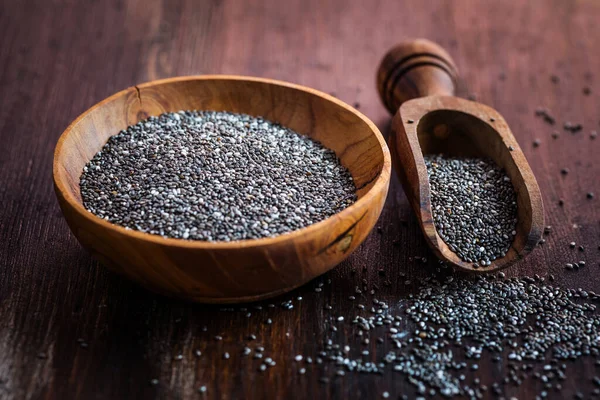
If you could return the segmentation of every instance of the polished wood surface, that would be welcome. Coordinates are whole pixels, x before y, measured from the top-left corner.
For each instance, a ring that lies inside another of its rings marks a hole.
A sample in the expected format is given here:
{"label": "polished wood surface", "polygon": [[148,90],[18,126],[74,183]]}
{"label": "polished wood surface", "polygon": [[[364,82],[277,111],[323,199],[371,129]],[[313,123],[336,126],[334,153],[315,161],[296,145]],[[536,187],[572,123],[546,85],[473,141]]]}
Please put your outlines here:
{"label": "polished wood surface", "polygon": [[[160,80],[134,86],[107,98],[77,118],[61,136],[56,147],[53,169],[55,189],[61,208],[72,231],[82,245],[115,271],[136,281],[153,291],[193,301],[209,303],[234,303],[269,298],[289,291],[328,271],[350,255],[364,240],[377,221],[387,195],[390,177],[391,163],[388,149],[377,127],[359,112],[333,97],[309,88],[272,80],[232,76],[215,76],[208,75]],[[350,171],[357,189],[358,201],[329,218],[305,228],[278,237],[229,242],[210,242],[170,239],[126,229],[94,216],[83,207],[79,189],[79,179],[84,167],[111,136],[149,116],[157,116],[165,112],[196,109],[235,112],[264,117],[310,137],[336,152],[342,164]]]}
{"label": "polished wood surface", "polygon": [[411,39],[398,44],[388,51],[383,58],[377,71],[377,89],[382,102],[391,114],[395,115],[402,104],[407,101],[412,99],[436,95],[454,96],[458,77],[457,69],[453,60],[444,48],[427,39]]}
{"label": "polished wood surface", "polygon": [[[204,306],[157,295],[110,271],[82,248],[66,223],[54,194],[52,179],[53,152],[60,135],[77,116],[108,96],[138,83],[181,75],[216,74],[252,75],[288,81],[321,90],[357,107],[388,135],[391,116],[379,99],[375,83],[378,64],[388,50],[405,39],[423,36],[440,44],[451,54],[460,73],[455,94],[490,106],[504,116],[537,178],[544,202],[546,223],[553,229],[527,258],[504,271],[507,276],[555,275],[557,286],[600,291],[600,165],[598,161],[600,138],[590,140],[591,130],[600,131],[600,3],[595,0],[521,0],[515,1],[429,0],[375,0],[367,2],[333,0],[271,1],[126,0],[86,1],[64,0],[0,0],[0,281],[0,399],[199,399],[198,388],[207,385],[206,399],[378,399],[386,390],[394,400],[403,393],[414,399],[416,391],[403,375],[388,370],[384,375],[350,374],[322,385],[318,378],[336,373],[330,366],[310,366],[302,376],[293,358],[296,354],[315,355],[331,340],[351,345],[355,351],[369,350],[373,361],[381,359],[394,346],[359,343],[354,326],[335,320],[340,314],[349,320],[359,313],[357,301],[371,306],[373,297],[388,303],[393,314],[401,314],[407,297],[437,266],[397,176],[392,176],[388,198],[376,228],[348,259],[322,277],[272,301],[261,302],[263,309],[224,311],[218,306]],[[590,359],[567,363],[567,377],[561,392],[549,391],[548,399],[572,399],[577,390],[588,396],[595,388],[592,378],[600,372]],[[484,357],[478,371],[465,372],[469,380],[477,376],[486,384],[496,381],[509,369],[505,363],[493,363]],[[534,380],[503,388],[504,398],[533,399],[543,389],[540,381]],[[242,355],[244,345],[262,346],[278,365],[259,373],[259,361]],[[546,107],[557,121],[553,127],[534,114],[537,107]],[[349,301],[364,278],[374,294]],[[577,271],[565,271],[564,263],[585,260],[588,266]],[[563,122],[582,123],[582,131],[573,134],[562,129]],[[291,311],[279,305],[288,299],[294,303]],[[568,246],[573,241],[586,248],[583,252]],[[249,334],[257,335],[256,341],[246,342]],[[427,264],[415,259],[427,256]]]}
{"label": "polished wood surface", "polygon": [[[389,110],[398,107],[393,119],[392,132],[389,139],[394,157],[395,172],[401,177],[404,188],[426,239],[436,256],[457,268],[472,273],[489,273],[504,269],[527,256],[540,241],[544,228],[544,213],[542,199],[537,181],[525,157],[504,118],[492,108],[476,102],[464,100],[454,96],[457,73],[454,61],[444,49],[435,43],[424,39],[408,40],[396,46],[387,53],[378,69],[378,89],[380,97]],[[430,199],[431,195],[424,155],[441,153],[451,156],[461,156],[490,158],[505,170],[511,180],[517,196],[518,220],[515,237],[507,254],[503,257],[492,261],[489,266],[474,267],[473,263],[463,261],[454,253],[437,233]]]}

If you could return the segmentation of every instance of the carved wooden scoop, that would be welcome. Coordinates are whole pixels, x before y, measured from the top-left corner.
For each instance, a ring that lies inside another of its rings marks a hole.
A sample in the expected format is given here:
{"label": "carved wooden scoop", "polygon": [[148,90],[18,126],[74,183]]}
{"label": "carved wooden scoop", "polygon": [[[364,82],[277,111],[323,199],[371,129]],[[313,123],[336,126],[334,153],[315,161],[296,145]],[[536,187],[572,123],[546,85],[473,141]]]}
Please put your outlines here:
{"label": "carved wooden scoop", "polygon": [[[491,272],[505,268],[526,256],[537,244],[542,234],[544,221],[543,205],[538,185],[523,153],[502,116],[492,108],[475,102],[454,97],[457,70],[452,59],[444,49],[432,42],[421,38],[397,46],[388,52],[382,61],[378,71],[377,81],[379,94],[386,107],[394,115],[389,144],[396,170],[402,181],[404,189],[417,216],[428,243],[438,257],[460,269],[472,272]],[[472,263],[462,261],[446,244],[438,234],[433,221],[428,175],[423,155],[442,153],[449,156],[488,157],[505,170],[511,180],[517,195],[518,219],[514,240],[507,254],[485,267],[475,268]]]}

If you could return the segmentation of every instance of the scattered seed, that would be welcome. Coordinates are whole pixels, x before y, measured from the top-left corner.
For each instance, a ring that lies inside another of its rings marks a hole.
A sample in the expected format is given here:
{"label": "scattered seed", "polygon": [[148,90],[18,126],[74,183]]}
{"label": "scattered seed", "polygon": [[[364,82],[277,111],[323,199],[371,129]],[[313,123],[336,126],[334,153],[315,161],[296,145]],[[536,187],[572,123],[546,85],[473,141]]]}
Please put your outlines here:
{"label": "scattered seed", "polygon": [[542,117],[545,122],[551,125],[555,125],[555,119],[550,113],[550,112],[542,107],[538,107],[535,112],[536,117],[537,116]]}
{"label": "scattered seed", "polygon": [[564,123],[564,129],[573,133],[575,133],[583,129],[583,128],[582,124],[577,123],[573,123],[568,121]]}

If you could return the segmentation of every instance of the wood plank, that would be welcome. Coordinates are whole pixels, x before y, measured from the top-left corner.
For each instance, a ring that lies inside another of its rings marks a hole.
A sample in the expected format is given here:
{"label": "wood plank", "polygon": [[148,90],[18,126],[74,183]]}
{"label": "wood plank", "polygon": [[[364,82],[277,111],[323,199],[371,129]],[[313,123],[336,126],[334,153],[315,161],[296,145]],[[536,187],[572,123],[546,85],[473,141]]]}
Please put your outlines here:
{"label": "wood plank", "polygon": [[[80,2],[71,0],[2,0],[0,10],[0,204],[0,398],[193,398],[201,385],[208,385],[207,398],[373,398],[388,390],[393,399],[404,393],[414,396],[414,388],[400,375],[347,375],[327,385],[319,383],[320,376],[333,374],[331,367],[313,366],[300,376],[293,355],[318,353],[331,337],[360,348],[349,325],[335,323],[335,316],[355,316],[357,304],[347,301],[363,278],[380,287],[375,296],[398,309],[406,296],[436,266],[432,256],[427,266],[411,259],[429,252],[399,182],[394,177],[380,226],[350,258],[326,276],[274,301],[277,307],[227,313],[216,307],[194,305],[156,296],[108,272],[80,248],[60,215],[51,184],[52,151],[60,134],[77,115],[112,93],[136,83],[169,76],[208,73],[246,74],[292,81],[328,92],[351,104],[358,102],[361,110],[386,132],[391,118],[377,97],[375,75],[380,58],[391,46],[408,37],[426,37],[446,47],[456,62],[462,79],[458,95],[477,94],[477,100],[498,110],[509,123],[538,180],[546,209],[546,223],[554,227],[545,244],[507,272],[510,276],[554,273],[560,286],[599,291],[600,235],[600,167],[597,156],[600,139],[590,140],[590,130],[600,130],[600,54],[598,50],[600,3],[593,0],[536,0],[512,2],[378,0],[369,3],[334,0],[263,1],[121,0]],[[577,389],[589,394],[595,370],[590,360],[571,363],[562,393],[550,393],[556,398],[570,398]],[[258,360],[241,357],[246,335],[253,333],[278,365],[261,374]],[[525,382],[519,389],[508,385],[505,397],[533,398],[542,389],[538,382]],[[547,106],[558,119],[554,128],[533,115],[537,106]],[[501,373],[503,367],[484,362],[478,373],[486,383]],[[577,272],[565,272],[563,264],[584,258],[589,266]],[[584,130],[576,135],[561,130],[563,121],[582,122]],[[392,345],[371,343],[368,348],[380,358]],[[586,247],[583,253],[569,249],[571,240]],[[292,299],[294,310],[284,310],[279,303]],[[550,135],[555,128],[562,134],[554,141]],[[549,80],[553,73],[561,79],[557,85]],[[536,137],[543,141],[537,149],[531,145]],[[325,283],[321,292],[313,291],[318,282]],[[148,384],[152,378],[160,379],[157,387]],[[564,166],[571,171],[564,177],[559,172]],[[589,191],[597,193],[592,201],[585,197]],[[198,360],[193,353],[198,348],[204,353]],[[583,87],[591,87],[591,95],[583,95]]]}

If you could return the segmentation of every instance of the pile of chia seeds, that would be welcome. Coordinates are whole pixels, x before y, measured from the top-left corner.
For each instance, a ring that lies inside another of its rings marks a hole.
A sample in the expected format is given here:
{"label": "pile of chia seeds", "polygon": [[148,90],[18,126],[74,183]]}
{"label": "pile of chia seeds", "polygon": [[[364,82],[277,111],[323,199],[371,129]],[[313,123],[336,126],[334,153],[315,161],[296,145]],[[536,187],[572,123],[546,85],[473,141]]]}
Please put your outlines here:
{"label": "pile of chia seeds", "polygon": [[[397,304],[388,304],[373,298],[370,304],[357,304],[359,311],[351,318],[337,317],[338,321],[353,325],[354,335],[345,335],[349,340],[341,342],[329,339],[323,351],[315,358],[315,363],[333,365],[336,377],[353,372],[383,374],[391,370],[405,376],[415,387],[421,398],[440,395],[447,398],[458,396],[476,399],[493,394],[500,397],[509,386],[516,388],[529,379],[539,380],[541,389],[537,398],[546,398],[549,392],[560,393],[570,362],[585,356],[595,357],[596,365],[600,365],[600,317],[595,312],[600,295],[590,291],[565,289],[546,284],[544,277],[504,279],[502,273],[498,279],[481,277],[476,280],[456,279],[449,277],[444,280],[426,279],[418,293]],[[503,372],[493,378],[496,382],[486,385],[477,376],[481,357],[495,363],[503,363]],[[370,355],[366,345],[374,341],[381,345],[391,341],[396,349],[383,354]],[[591,394],[600,396],[600,377],[593,377],[598,387]],[[327,383],[333,378],[323,377],[320,381]]]}
{"label": "pile of chia seeds", "polygon": [[[398,399],[455,398],[503,398],[510,393],[516,393],[524,382],[534,380],[538,382],[536,399],[561,396],[564,383],[569,381],[568,373],[575,360],[591,359],[600,367],[600,316],[595,303],[600,302],[600,294],[590,291],[561,288],[548,283],[543,276],[505,279],[504,274],[466,279],[444,276],[451,269],[444,267],[438,277],[424,279],[415,293],[393,301],[377,300],[383,294],[376,285],[363,280],[347,300],[327,298],[332,301],[348,301],[355,306],[355,312],[340,314],[332,305],[325,305],[323,313],[326,320],[323,346],[302,354],[276,354],[269,336],[263,337],[255,331],[249,331],[243,342],[226,341],[220,332],[212,338],[222,344],[218,351],[208,343],[205,349],[195,349],[191,357],[247,358],[260,375],[274,368],[290,368],[300,375],[317,375],[320,383],[326,386],[350,378],[355,374],[391,375],[406,380],[415,387],[416,396],[401,395]],[[267,325],[275,323],[271,318],[275,308],[292,311],[304,301],[302,295],[273,303],[261,303],[249,306],[220,308],[220,312],[244,314],[248,318],[257,318]],[[586,395],[577,391],[576,398],[600,397],[600,376],[593,376],[592,381],[598,386]],[[332,282],[328,279],[313,284],[314,295],[320,295]],[[376,397],[388,398],[390,394],[385,390]],[[198,390],[204,394],[208,389],[203,384]],[[176,361],[185,357],[179,353],[173,356]],[[498,373],[488,374],[491,366]],[[549,275],[548,280],[553,281],[555,276]],[[485,375],[479,372],[487,367]]]}
{"label": "pile of chia seeds", "polygon": [[129,127],[111,138],[86,166],[80,179],[80,190],[85,208],[99,217],[128,228],[165,237],[209,241],[231,241],[275,236],[308,226],[343,210],[356,200],[355,187],[350,173],[340,163],[334,152],[311,139],[270,121],[242,114],[206,111],[182,111],[149,118]]}
{"label": "pile of chia seeds", "polygon": [[437,231],[448,247],[464,261],[473,263],[474,267],[490,265],[491,261],[506,255],[516,234],[517,212],[516,196],[509,177],[490,159],[445,157],[441,155],[431,155],[425,157],[431,191],[432,210]]}

